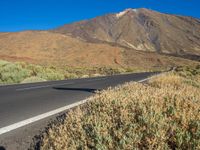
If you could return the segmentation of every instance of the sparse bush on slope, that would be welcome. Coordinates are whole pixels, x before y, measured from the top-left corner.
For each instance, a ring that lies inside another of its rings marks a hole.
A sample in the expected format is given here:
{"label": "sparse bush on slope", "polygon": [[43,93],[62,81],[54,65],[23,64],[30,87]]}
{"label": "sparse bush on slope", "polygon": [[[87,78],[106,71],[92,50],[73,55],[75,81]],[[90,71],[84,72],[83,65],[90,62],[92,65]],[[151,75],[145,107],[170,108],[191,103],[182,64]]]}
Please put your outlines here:
{"label": "sparse bush on slope", "polygon": [[[187,82],[188,79],[174,74],[170,74],[153,79],[148,84],[128,83],[120,87],[103,91],[95,96],[94,99],[83,106],[77,108],[69,112],[63,122],[58,124],[53,124],[51,128],[43,135],[43,139],[40,144],[40,148],[44,150],[52,149],[61,150],[67,149],[68,150],[75,149],[79,150],[88,149],[102,149],[100,150],[114,149],[118,150],[125,149],[161,149],[200,149],[200,88]],[[194,80],[199,84],[199,81]]]}

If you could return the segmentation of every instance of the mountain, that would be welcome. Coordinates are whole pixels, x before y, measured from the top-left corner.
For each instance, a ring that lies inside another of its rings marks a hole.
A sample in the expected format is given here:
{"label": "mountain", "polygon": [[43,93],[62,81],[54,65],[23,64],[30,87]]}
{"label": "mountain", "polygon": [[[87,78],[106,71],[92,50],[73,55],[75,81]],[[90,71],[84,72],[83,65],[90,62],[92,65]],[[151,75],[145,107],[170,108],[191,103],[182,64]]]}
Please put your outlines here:
{"label": "mountain", "polygon": [[0,33],[0,59],[12,61],[20,61],[37,64],[63,67],[67,66],[82,67],[103,67],[107,66],[112,67],[146,69],[151,69],[183,65],[196,64],[197,62],[185,58],[196,59],[200,59],[200,21],[193,18],[173,15],[163,14],[153,11],[145,9],[128,9],[116,14],[109,14],[92,19],[65,25],[54,30],[40,31],[32,31],[14,32]]}
{"label": "mountain", "polygon": [[115,14],[110,14],[92,19],[65,25],[55,29],[53,32],[61,33],[85,40],[88,42],[103,42],[114,43],[130,48],[137,50],[164,53],[170,54],[185,55],[200,55],[200,20],[191,17],[187,17],[174,15],[165,14],[150,10],[142,8],[143,9],[127,9],[119,13]]}

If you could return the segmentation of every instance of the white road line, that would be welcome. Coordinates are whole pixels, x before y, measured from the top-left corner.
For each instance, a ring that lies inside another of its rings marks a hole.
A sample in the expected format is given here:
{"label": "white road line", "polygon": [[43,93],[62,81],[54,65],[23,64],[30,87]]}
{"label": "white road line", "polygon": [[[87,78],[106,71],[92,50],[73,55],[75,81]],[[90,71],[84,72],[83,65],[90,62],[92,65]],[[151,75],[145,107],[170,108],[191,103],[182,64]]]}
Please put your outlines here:
{"label": "white road line", "polygon": [[137,82],[141,83],[149,80],[153,78],[155,76],[151,76],[151,77],[137,81]]}
{"label": "white road line", "polygon": [[[19,128],[32,123],[43,119],[51,116],[62,112],[77,106],[83,104],[92,99],[92,97],[84,100],[82,100],[80,101],[63,107],[47,112],[31,118],[21,121],[5,127],[1,128],[0,129],[0,135],[2,135],[3,134]],[[156,75],[152,76],[148,78],[138,81],[139,82],[143,82],[152,78],[156,76],[157,76],[159,75]],[[22,89],[17,89],[20,90],[24,90]],[[48,86],[52,86],[52,85],[48,85]],[[30,86],[29,90],[31,88]],[[55,86],[55,84],[53,85],[54,86]],[[64,85],[66,84],[61,84]],[[69,82],[68,84],[70,84]],[[59,85],[61,85],[60,83]]]}
{"label": "white road line", "polygon": [[164,75],[165,74],[169,72],[163,72],[165,73],[161,73],[154,75],[153,75],[147,78],[137,81],[137,82],[141,83],[149,80],[154,78],[158,76]]}
{"label": "white road line", "polygon": [[90,82],[91,81],[95,81],[107,79],[105,77],[104,78],[96,79],[92,79],[86,80]]}
{"label": "white road line", "polygon": [[16,91],[21,91],[28,90],[37,89],[49,87],[54,86],[58,86],[67,85],[74,84],[74,82],[69,82],[71,83],[59,84],[52,84],[41,86],[35,86],[23,88],[16,89]]}
{"label": "white road line", "polygon": [[2,128],[0,128],[0,135],[2,135],[3,134],[11,131],[24,126],[40,120],[51,116],[62,112],[77,106],[83,104],[92,99],[93,98],[87,98],[89,99],[82,100],[78,102],[62,107],[48,112],[46,113],[44,113],[40,115],[27,119],[13,124]]}

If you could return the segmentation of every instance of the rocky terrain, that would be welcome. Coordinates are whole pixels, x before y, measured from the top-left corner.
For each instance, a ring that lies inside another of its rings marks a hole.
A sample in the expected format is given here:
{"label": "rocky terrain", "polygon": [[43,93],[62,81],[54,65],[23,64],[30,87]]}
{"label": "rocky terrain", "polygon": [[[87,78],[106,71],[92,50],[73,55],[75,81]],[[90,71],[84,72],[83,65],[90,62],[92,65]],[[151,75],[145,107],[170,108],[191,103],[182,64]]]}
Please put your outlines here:
{"label": "rocky terrain", "polygon": [[165,14],[150,10],[141,8],[143,9],[128,9],[116,14],[110,14],[92,19],[65,25],[61,27],[54,30],[56,32],[68,35],[75,37],[80,38],[89,42],[93,42],[104,41],[112,43],[116,43],[120,45],[125,46],[137,50],[159,52],[171,54],[177,54],[181,55],[186,54],[200,54],[200,20],[194,18],[182,16],[173,15]]}

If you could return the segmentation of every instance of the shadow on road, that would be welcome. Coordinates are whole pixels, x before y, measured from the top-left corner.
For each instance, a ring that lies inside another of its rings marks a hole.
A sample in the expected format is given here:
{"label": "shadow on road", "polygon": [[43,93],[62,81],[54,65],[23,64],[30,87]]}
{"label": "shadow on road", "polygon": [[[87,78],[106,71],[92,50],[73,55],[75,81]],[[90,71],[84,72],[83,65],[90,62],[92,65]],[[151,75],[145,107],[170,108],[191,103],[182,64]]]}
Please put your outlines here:
{"label": "shadow on road", "polygon": [[0,150],[7,150],[2,146],[0,146]]}
{"label": "shadow on road", "polygon": [[81,91],[85,92],[96,93],[96,91],[101,91],[98,89],[84,88],[73,88],[59,87],[53,87],[53,89],[60,90],[73,91]]}

